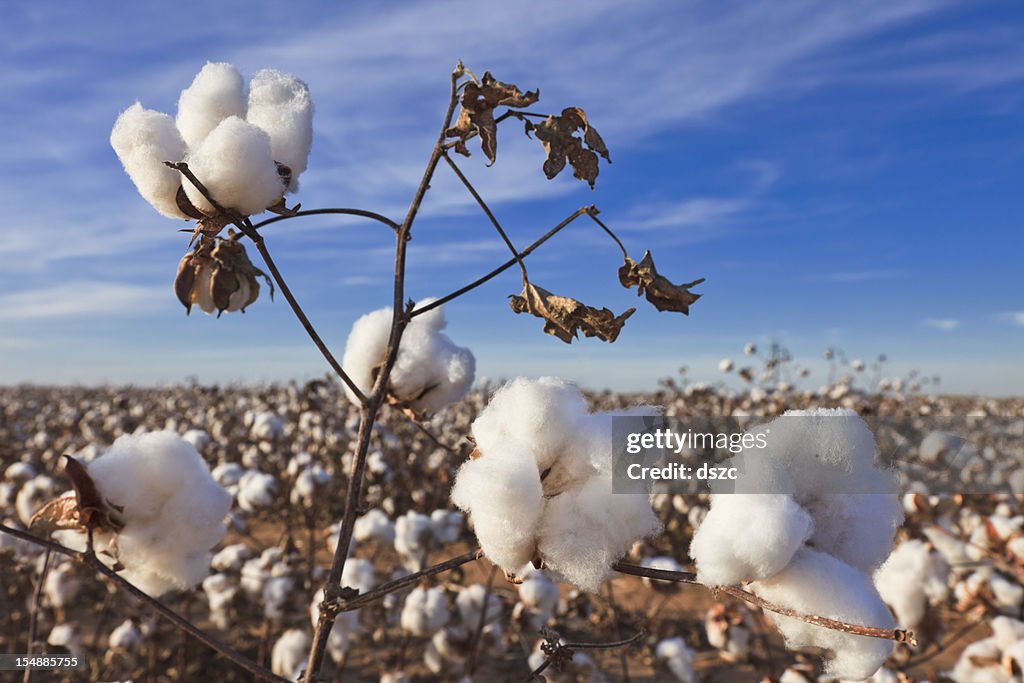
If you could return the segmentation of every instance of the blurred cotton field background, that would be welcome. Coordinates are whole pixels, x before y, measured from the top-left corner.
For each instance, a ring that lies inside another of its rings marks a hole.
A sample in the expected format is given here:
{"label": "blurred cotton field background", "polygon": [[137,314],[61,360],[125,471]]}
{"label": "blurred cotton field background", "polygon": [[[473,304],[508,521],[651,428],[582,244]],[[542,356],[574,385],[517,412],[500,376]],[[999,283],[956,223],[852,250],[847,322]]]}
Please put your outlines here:
{"label": "blurred cotton field background", "polygon": [[[90,463],[121,436],[170,431],[195,448],[228,494],[226,535],[195,569],[198,589],[165,593],[165,602],[285,675],[304,663],[311,630],[310,612],[330,557],[356,427],[354,410],[335,380],[262,387],[185,385],[174,388],[10,388],[0,391],[1,513],[7,525],[24,526],[42,503],[69,488],[57,465],[62,452]],[[529,572],[517,586],[482,559],[341,617],[330,637],[328,673],[362,680],[457,680],[473,667],[475,680],[526,680],[537,659],[538,628],[553,624],[566,641],[611,642],[631,635],[644,624],[648,634],[627,651],[579,651],[565,673],[547,672],[555,680],[630,680],[779,681],[817,681],[823,667],[815,651],[787,650],[763,612],[730,599],[720,601],[704,588],[615,575],[592,593],[554,582],[545,570]],[[899,644],[874,680],[1020,681],[1024,558],[1024,521],[1019,499],[1005,496],[932,495],[920,489],[901,497],[902,524],[892,556],[870,576],[896,623],[918,633],[917,649]],[[473,446],[465,438],[496,386],[482,386],[425,423],[437,442],[395,410],[375,427],[362,513],[343,582],[364,592],[390,579],[477,547],[467,518],[448,499],[455,474]],[[40,590],[37,630],[50,651],[76,652],[89,662],[88,680],[246,680],[250,678],[73,562],[56,558]],[[623,412],[639,404],[664,405],[667,415],[778,415],[785,409],[816,406],[846,407],[865,414],[912,415],[955,414],[1022,415],[1022,401],[948,398],[903,390],[865,391],[853,374],[812,391],[762,383],[744,392],[674,378],[649,394],[586,394],[586,410]],[[670,570],[692,569],[689,543],[709,512],[708,496],[656,496],[652,508],[666,532],[630,546],[625,561]],[[43,556],[40,549],[0,534],[4,623],[0,633],[0,650],[21,652]],[[702,578],[729,584],[744,572],[742,560],[721,554],[744,551],[766,540],[735,538],[735,543],[717,543],[718,559],[706,558]],[[831,574],[839,582],[804,610],[834,613],[836,595],[859,601],[850,580]],[[922,458],[942,458],[943,435],[923,433],[916,448]],[[174,532],[174,520],[156,521],[154,542],[175,545],[192,533]],[[774,524],[773,553],[784,552],[786,524]],[[743,530],[708,528],[705,536],[736,535]],[[738,354],[761,373],[766,363]],[[867,529],[880,529],[877,508]],[[723,507],[716,524],[729,524]],[[480,623],[479,644],[470,646]]]}

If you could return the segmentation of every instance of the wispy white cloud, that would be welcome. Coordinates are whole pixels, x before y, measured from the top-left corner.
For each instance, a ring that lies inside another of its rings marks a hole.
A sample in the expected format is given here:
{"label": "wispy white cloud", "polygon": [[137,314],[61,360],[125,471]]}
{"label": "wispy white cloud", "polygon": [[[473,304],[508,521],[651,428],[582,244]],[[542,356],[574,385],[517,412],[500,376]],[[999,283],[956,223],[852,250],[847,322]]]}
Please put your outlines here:
{"label": "wispy white cloud", "polygon": [[13,320],[47,319],[77,317],[100,314],[107,315],[134,313],[167,298],[167,288],[147,287],[127,283],[88,281],[78,281],[50,287],[23,290],[0,295],[0,319]]}
{"label": "wispy white cloud", "polygon": [[924,320],[924,324],[933,328],[945,331],[951,331],[959,327],[960,323],[959,320],[947,318],[931,318]]}
{"label": "wispy white cloud", "polygon": [[712,228],[744,211],[750,206],[751,200],[747,198],[695,198],[672,203],[641,205],[634,210],[633,217],[625,219],[622,224],[625,229],[639,231],[665,229]]}
{"label": "wispy white cloud", "polygon": [[1024,311],[1008,311],[996,314],[995,318],[1000,321],[1024,327]]}

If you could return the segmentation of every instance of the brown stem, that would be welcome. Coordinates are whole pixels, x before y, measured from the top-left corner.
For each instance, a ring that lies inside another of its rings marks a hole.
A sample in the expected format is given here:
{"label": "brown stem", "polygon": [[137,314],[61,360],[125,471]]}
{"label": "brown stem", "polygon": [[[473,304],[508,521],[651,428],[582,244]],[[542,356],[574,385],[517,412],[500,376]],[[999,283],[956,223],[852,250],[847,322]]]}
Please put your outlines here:
{"label": "brown stem", "polygon": [[488,218],[507,246],[512,253],[522,272],[522,276],[524,285],[528,282],[528,277],[526,268],[518,251],[486,203],[455,162],[447,153],[443,153],[443,157],[453,171],[470,193]]}
{"label": "brown stem", "polygon": [[611,229],[602,221],[597,216],[597,211],[588,212],[588,216],[596,223],[616,242],[622,253],[624,258],[628,258],[628,253],[623,244]]}
{"label": "brown stem", "polygon": [[378,600],[389,594],[411,585],[418,583],[421,579],[448,571],[478,559],[483,556],[481,550],[474,550],[449,559],[418,571],[383,584],[372,590],[348,600],[339,600],[336,606],[337,612],[345,612],[360,608]]}
{"label": "brown stem", "polygon": [[491,594],[495,577],[498,569],[497,565],[492,564],[482,601],[481,613],[471,642],[471,648],[469,658],[466,667],[466,674],[471,680],[475,670],[482,634],[485,626],[488,609],[488,601]]}
{"label": "brown stem", "polygon": [[[33,651],[38,619],[38,613],[41,607],[41,597],[46,578],[51,565],[52,549],[47,548],[42,568],[35,589],[29,621],[27,640],[26,656],[31,658]],[[23,683],[30,683],[33,667],[27,666],[23,675]]]}
{"label": "brown stem", "polygon": [[581,216],[596,211],[596,207],[590,206],[578,209],[522,251],[517,254],[518,258],[512,258],[490,272],[465,286],[422,307],[416,308],[410,313],[410,318],[423,314],[456,298],[480,286],[517,264],[519,260],[526,257],[575,220]]}
{"label": "brown stem", "polygon": [[422,178],[416,190],[404,220],[397,231],[394,276],[393,315],[386,356],[371,393],[360,405],[360,424],[357,450],[347,492],[338,543],[324,590],[324,598],[313,636],[304,681],[317,683],[323,663],[327,641],[337,614],[334,603],[341,591],[340,580],[348,555],[355,519],[358,514],[366,460],[373,424],[386,397],[390,375],[396,361],[403,332],[410,318],[404,306],[407,243],[411,237],[411,229],[442,155],[446,131],[450,126],[458,100],[457,91],[458,80],[464,70],[460,63],[451,75],[451,87],[448,107],[438,137]]}
{"label": "brown stem", "polygon": [[298,211],[292,214],[275,216],[264,220],[254,224],[253,228],[257,230],[263,227],[279,222],[293,218],[318,215],[333,214],[358,216],[368,218],[379,222],[389,227],[393,230],[397,231],[400,226],[394,221],[378,213],[362,209],[344,208],[323,208],[321,209],[315,209]]}
{"label": "brown stem", "polygon": [[287,683],[287,679],[282,678],[259,666],[229,645],[212,636],[179,615],[159,600],[148,595],[104,564],[95,554],[78,552],[53,541],[0,523],[0,531],[21,539],[75,559],[111,580],[121,589],[129,593],[152,608],[178,628],[188,633],[198,640],[244,669],[264,680]]}
{"label": "brown stem", "polygon": [[[771,603],[754,594],[735,586],[707,587],[714,592],[723,593],[757,606],[765,610],[821,627],[852,634],[900,642],[906,642],[916,646],[916,640],[912,631],[901,629],[889,629],[853,624],[815,615],[803,614],[791,609]],[[617,562],[612,565],[612,569],[621,573],[654,579],[699,585],[705,585],[698,581],[696,575],[690,572],[679,572],[663,570]]]}

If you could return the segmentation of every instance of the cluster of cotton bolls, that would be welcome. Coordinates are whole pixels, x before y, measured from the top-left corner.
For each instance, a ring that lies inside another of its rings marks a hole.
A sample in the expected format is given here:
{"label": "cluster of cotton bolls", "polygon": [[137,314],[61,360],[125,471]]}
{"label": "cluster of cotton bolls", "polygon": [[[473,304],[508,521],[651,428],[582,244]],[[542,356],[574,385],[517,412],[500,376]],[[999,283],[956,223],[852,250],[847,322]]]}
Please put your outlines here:
{"label": "cluster of cotton bolls", "polygon": [[141,195],[159,212],[171,218],[196,218],[182,206],[182,192],[194,208],[210,216],[215,208],[190,181],[183,182],[180,173],[163,163],[184,161],[220,205],[249,216],[280,202],[285,192],[297,191],[299,175],[305,170],[312,141],[313,104],[306,85],[295,77],[269,69],[255,72],[247,88],[237,68],[226,63],[207,63],[180,97],[176,119],[136,103],[123,112],[116,121],[109,141]]}
{"label": "cluster of cotton bolls", "polygon": [[611,480],[612,459],[611,414],[590,414],[579,388],[560,380],[544,377],[537,381],[518,379],[499,389],[471,427],[478,452],[460,468],[452,493],[452,501],[469,514],[482,549],[491,560],[513,575],[536,558],[561,579],[596,593],[614,561],[626,554],[636,540],[655,533],[660,528],[646,495],[613,495]]}
{"label": "cluster of cotton bolls", "polygon": [[[431,414],[464,397],[472,384],[475,371],[475,358],[469,349],[457,346],[441,331],[448,325],[442,305],[414,318],[405,329],[389,381],[388,393],[393,399],[417,412]],[[384,308],[364,315],[355,322],[349,335],[342,363],[364,395],[370,393],[379,371],[385,362],[393,314],[391,308]],[[421,308],[431,303],[434,299],[424,299],[416,305]],[[347,390],[350,399],[355,402],[355,394]]]}
{"label": "cluster of cotton bolls", "polygon": [[[871,574],[888,556],[903,515],[892,474],[877,467],[873,435],[862,420],[849,410],[792,411],[756,430],[765,436],[767,447],[746,449],[732,461],[744,475],[737,481],[736,493],[713,494],[711,509],[693,537],[690,552],[696,563],[699,579],[711,586],[750,582],[748,588],[763,599],[795,611],[879,628],[894,628],[893,619],[871,581]],[[828,674],[855,681],[869,677],[881,667],[893,649],[890,641],[826,629],[789,617],[769,614],[792,648],[818,647],[826,652]]]}

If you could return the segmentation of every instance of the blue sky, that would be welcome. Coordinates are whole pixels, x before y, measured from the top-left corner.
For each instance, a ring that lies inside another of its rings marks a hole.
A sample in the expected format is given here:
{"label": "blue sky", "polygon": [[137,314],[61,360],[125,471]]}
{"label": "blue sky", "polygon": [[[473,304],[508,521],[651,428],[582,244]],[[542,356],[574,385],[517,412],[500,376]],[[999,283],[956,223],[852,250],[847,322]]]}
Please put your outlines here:
{"label": "blue sky", "polygon": [[[1019,3],[862,0],[843,2],[525,2],[388,3],[366,10],[334,3],[104,3],[10,3],[0,30],[0,175],[0,200],[5,208],[0,244],[0,382],[170,382],[193,376],[209,381],[309,378],[327,370],[282,302],[263,298],[244,315],[186,317],[169,287],[187,239],[137,195],[108,144],[110,128],[119,111],[134,102],[173,113],[179,93],[207,60],[234,62],[245,75],[267,66],[294,73],[309,83],[316,105],[314,149],[297,199],[305,207],[358,206],[401,218],[430,150],[447,97],[447,75],[456,61],[542,93],[537,112],[582,105],[609,145],[614,163],[601,169],[596,192],[565,174],[549,182],[541,175],[542,150],[513,123],[501,131],[498,164],[486,169],[481,154],[460,162],[520,246],[578,207],[595,202],[637,258],[650,247],[660,268],[678,282],[706,276],[702,298],[688,318],[640,305],[616,345],[586,339],[569,346],[541,333],[539,320],[511,314],[505,299],[520,286],[512,271],[448,308],[450,335],[475,350],[481,376],[559,374],[593,387],[650,388],[684,364],[699,379],[718,381],[717,360],[740,357],[743,343],[779,341],[814,370],[809,387],[825,381],[820,351],[834,345],[853,358],[888,354],[893,374],[916,368],[941,375],[946,391],[1020,395],[1024,381],[1024,9]],[[307,218],[268,228],[268,243],[298,297],[339,356],[354,318],[390,302],[391,235],[372,222]],[[409,292],[414,297],[441,296],[505,260],[504,247],[462,189],[442,168],[416,226],[410,258]],[[547,289],[619,311],[637,302],[617,284],[618,251],[582,220],[530,259],[532,278]]]}

